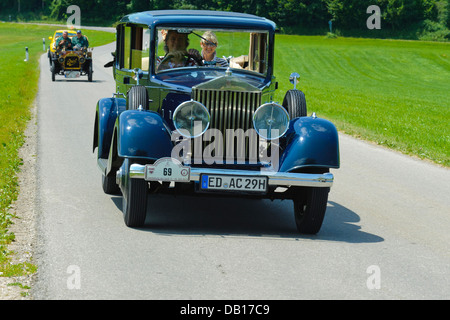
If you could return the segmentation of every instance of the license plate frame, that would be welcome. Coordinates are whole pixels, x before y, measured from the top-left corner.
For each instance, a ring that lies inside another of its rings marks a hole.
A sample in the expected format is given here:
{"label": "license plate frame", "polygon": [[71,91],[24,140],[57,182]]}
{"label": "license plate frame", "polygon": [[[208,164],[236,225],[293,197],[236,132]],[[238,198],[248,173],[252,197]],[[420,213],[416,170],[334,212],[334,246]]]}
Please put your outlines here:
{"label": "license plate frame", "polygon": [[[227,192],[259,194],[266,194],[268,191],[268,177],[264,176],[253,176],[239,175],[217,174],[200,174],[200,191],[207,192]],[[263,187],[260,185],[263,184]]]}

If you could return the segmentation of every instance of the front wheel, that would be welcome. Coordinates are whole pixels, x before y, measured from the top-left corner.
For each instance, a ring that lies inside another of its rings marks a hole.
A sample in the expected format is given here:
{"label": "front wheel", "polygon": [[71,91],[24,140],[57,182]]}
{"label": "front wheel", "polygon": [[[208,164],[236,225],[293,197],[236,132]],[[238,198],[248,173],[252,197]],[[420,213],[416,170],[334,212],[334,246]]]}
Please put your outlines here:
{"label": "front wheel", "polygon": [[88,82],[92,82],[93,78],[92,76],[93,74],[92,61],[91,61],[88,68]]}
{"label": "front wheel", "polygon": [[51,66],[52,77],[52,81],[55,81],[56,70],[56,66],[54,61],[52,61]]}
{"label": "front wheel", "polygon": [[103,173],[102,178],[102,186],[103,190],[106,194],[115,195],[120,193],[120,189],[116,182],[116,175],[106,176]]}
{"label": "front wheel", "polygon": [[326,210],[328,198],[328,194],[331,189],[328,187],[306,187],[298,190],[294,199],[294,212],[297,229],[300,233],[307,234],[314,234],[318,233],[322,225]]}
{"label": "front wheel", "polygon": [[123,164],[123,182],[121,186],[123,196],[122,207],[125,224],[129,227],[141,227],[145,224],[146,215],[148,192],[148,184],[145,180],[141,179],[130,178],[129,169],[130,165],[128,157]]}

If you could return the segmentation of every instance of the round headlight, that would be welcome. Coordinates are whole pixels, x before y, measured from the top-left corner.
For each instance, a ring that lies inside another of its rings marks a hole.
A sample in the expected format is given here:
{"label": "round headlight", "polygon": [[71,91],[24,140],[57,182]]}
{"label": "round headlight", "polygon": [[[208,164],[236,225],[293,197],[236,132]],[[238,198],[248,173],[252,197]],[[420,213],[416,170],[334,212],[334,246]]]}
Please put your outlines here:
{"label": "round headlight", "polygon": [[261,105],[254,113],[253,118],[253,124],[255,129],[260,136],[267,140],[271,140],[276,139],[284,135],[288,128],[290,119],[288,113],[285,108],[284,108],[278,104],[272,102]]}
{"label": "round headlight", "polygon": [[61,63],[64,63],[64,59],[65,58],[61,57],[57,60]]}
{"label": "round headlight", "polygon": [[200,136],[208,129],[210,121],[210,115],[206,107],[202,104],[194,100],[190,100],[182,103],[178,106],[174,112],[173,117],[173,122],[176,129],[180,134],[186,137],[191,138],[195,138]]}
{"label": "round headlight", "polygon": [[85,58],[84,57],[80,57],[79,61],[81,62],[79,63],[84,63],[85,62]]}

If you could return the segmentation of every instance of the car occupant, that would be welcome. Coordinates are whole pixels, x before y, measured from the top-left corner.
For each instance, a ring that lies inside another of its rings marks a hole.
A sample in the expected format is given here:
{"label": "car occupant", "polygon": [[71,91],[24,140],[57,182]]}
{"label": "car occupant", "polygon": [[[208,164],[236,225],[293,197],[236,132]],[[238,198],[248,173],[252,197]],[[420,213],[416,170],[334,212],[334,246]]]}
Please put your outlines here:
{"label": "car occupant", "polygon": [[228,67],[228,63],[226,59],[217,57],[216,49],[218,44],[217,36],[211,31],[206,31],[203,35],[200,44],[202,49],[201,53],[204,65],[210,65],[224,67]]}
{"label": "car occupant", "polygon": [[72,37],[72,43],[74,50],[88,49],[89,43],[87,37],[83,35],[82,34],[81,30],[77,30],[76,35],[77,36]]}
{"label": "car occupant", "polygon": [[188,34],[184,33],[179,33],[175,30],[168,30],[164,40],[165,44],[164,49],[167,54],[163,57],[157,57],[158,71],[173,68],[188,66],[202,65],[201,56],[199,52],[194,49],[190,49],[189,52],[186,51],[189,44]]}
{"label": "car occupant", "polygon": [[56,41],[56,49],[64,49],[65,47],[65,50],[72,50],[72,44],[71,40],[68,36],[68,31],[64,31],[62,36],[59,37]]}

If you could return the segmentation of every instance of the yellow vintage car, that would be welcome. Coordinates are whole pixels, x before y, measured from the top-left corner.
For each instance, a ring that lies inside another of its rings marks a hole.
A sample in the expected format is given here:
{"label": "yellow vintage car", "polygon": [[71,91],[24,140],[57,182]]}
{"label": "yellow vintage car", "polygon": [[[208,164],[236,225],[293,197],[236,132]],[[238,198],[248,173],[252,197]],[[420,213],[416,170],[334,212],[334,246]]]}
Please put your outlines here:
{"label": "yellow vintage car", "polygon": [[[55,81],[56,75],[60,75],[66,78],[77,78],[81,76],[87,76],[89,82],[92,82],[92,76],[93,72],[92,65],[92,48],[85,48],[74,50],[62,46],[58,48],[56,46],[56,40],[62,35],[65,30],[56,30],[53,37],[48,38],[52,40],[48,51],[48,55],[52,77],[52,81]],[[69,39],[76,35],[76,31],[67,29]]]}

